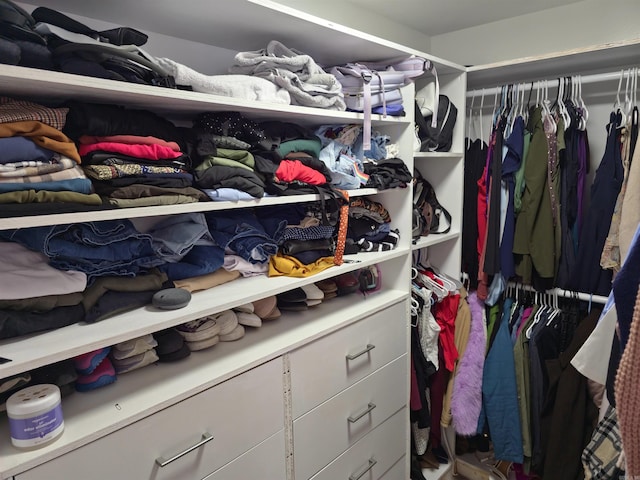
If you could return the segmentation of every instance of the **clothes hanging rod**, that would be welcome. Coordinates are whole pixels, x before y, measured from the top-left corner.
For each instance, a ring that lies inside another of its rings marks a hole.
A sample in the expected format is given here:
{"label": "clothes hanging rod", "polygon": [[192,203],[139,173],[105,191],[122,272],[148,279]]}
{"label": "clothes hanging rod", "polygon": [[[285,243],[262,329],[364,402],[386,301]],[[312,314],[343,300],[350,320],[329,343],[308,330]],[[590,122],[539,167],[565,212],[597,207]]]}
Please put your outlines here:
{"label": "clothes hanging rod", "polygon": [[[624,82],[627,76],[625,72],[630,69],[624,69],[613,72],[593,74],[583,75],[578,75],[582,84],[587,84],[620,81],[621,74]],[[530,81],[513,82],[502,85],[496,87],[478,88],[467,91],[466,96],[468,100],[475,95],[476,101],[484,94],[486,103],[488,99],[488,96],[500,94],[504,85],[519,85],[523,84],[529,86],[533,82],[529,80]],[[572,78],[577,75],[567,75],[552,78],[533,80],[534,88],[536,88],[536,82],[542,82],[547,81],[549,89],[558,87],[558,78],[563,78],[567,77]]]}
{"label": "clothes hanging rod", "polygon": [[[609,297],[598,295],[594,295],[582,292],[576,292],[559,288],[554,288],[540,293],[558,296],[568,298],[577,298],[584,301],[605,305]],[[531,286],[512,282],[508,282],[509,287],[532,292],[538,292]]]}

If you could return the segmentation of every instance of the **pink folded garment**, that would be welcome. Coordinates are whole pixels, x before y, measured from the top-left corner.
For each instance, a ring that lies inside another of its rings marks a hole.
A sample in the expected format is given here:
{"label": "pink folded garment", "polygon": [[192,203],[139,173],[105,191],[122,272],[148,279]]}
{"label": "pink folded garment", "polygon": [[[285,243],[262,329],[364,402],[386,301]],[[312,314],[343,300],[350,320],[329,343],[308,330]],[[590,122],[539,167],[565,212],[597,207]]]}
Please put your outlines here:
{"label": "pink folded garment", "polygon": [[81,144],[93,144],[103,142],[111,142],[124,144],[145,145],[158,145],[167,147],[177,152],[181,150],[179,146],[175,141],[168,141],[152,136],[124,135],[100,136],[95,136],[83,135],[77,141]]}
{"label": "pink folded garment", "polygon": [[87,145],[82,144],[78,146],[78,150],[81,156],[85,156],[94,151],[103,151],[121,154],[133,157],[150,160],[173,159],[182,156],[181,152],[172,150],[171,148],[158,145],[130,144],[111,142],[101,142]]}

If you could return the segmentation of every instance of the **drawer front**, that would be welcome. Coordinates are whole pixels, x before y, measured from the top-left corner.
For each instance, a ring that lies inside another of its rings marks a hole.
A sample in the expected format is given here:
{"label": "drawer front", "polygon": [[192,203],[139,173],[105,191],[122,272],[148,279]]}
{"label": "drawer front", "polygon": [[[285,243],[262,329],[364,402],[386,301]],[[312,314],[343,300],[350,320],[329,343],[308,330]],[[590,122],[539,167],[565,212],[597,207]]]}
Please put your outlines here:
{"label": "drawer front", "polygon": [[[400,458],[404,457],[407,443],[409,437],[408,428],[409,423],[406,408],[394,415],[357,442],[350,448],[312,478],[312,480],[375,480],[381,478]],[[397,478],[407,479],[409,475]]]}
{"label": "drawer front", "polygon": [[201,480],[220,480],[263,479],[284,480],[286,476],[284,431],[281,431],[242,455],[220,469],[210,475]]}
{"label": "drawer front", "polygon": [[[18,476],[18,480],[116,479],[173,480],[199,479],[213,472],[282,429],[284,425],[282,367],[281,359],[276,359],[192,397]],[[169,459],[201,441],[205,432],[213,436],[212,440],[163,467],[156,464],[156,459],[163,457]]]}
{"label": "drawer front", "polygon": [[406,302],[401,302],[318,340],[291,353],[290,358],[293,418],[296,418],[403,354],[407,352],[407,342],[408,328]]}
{"label": "drawer front", "polygon": [[[386,472],[379,480],[406,480],[409,476],[406,471],[405,458],[404,455],[400,460],[393,465],[391,469]],[[368,480],[365,476],[360,480]]]}
{"label": "drawer front", "polygon": [[407,355],[404,355],[365,378],[303,416],[295,420],[293,425],[295,477],[300,480],[309,478],[373,429],[406,405],[408,393]]}

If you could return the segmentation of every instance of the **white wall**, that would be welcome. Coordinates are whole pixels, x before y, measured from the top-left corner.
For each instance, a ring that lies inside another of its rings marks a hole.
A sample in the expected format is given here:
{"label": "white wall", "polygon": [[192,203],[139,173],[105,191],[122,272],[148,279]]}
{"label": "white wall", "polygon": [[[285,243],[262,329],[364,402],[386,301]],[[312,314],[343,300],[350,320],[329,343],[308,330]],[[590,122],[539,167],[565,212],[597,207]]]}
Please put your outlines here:
{"label": "white wall", "polygon": [[368,11],[357,5],[350,4],[348,1],[340,0],[277,0],[279,3],[350,28],[358,30],[426,53],[430,52],[431,46],[431,37],[405,26],[391,21],[386,18]]}
{"label": "white wall", "polygon": [[581,2],[466,29],[431,37],[431,53],[439,57],[464,65],[478,65],[606,43],[631,39],[640,38],[640,0],[585,0]]}

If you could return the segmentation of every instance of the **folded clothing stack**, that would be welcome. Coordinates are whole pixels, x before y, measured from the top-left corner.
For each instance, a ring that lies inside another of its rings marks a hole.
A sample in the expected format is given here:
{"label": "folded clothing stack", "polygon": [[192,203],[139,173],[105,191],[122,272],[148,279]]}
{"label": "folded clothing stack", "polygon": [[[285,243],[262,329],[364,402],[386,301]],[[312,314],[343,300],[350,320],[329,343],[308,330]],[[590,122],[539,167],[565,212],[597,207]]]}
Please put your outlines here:
{"label": "folded clothing stack", "polygon": [[100,349],[85,353],[77,356],[72,359],[78,376],[75,385],[76,390],[80,392],[87,392],[110,384],[116,381],[116,373],[113,365],[108,356],[112,347],[105,347]]}
{"label": "folded clothing stack", "polygon": [[112,348],[110,354],[110,358],[117,374],[126,373],[138,369],[156,362],[159,360],[155,348],[158,344],[152,335],[147,335],[116,344]]}

